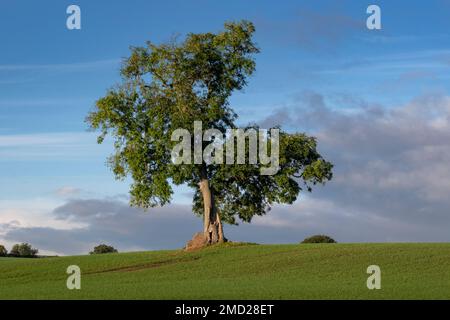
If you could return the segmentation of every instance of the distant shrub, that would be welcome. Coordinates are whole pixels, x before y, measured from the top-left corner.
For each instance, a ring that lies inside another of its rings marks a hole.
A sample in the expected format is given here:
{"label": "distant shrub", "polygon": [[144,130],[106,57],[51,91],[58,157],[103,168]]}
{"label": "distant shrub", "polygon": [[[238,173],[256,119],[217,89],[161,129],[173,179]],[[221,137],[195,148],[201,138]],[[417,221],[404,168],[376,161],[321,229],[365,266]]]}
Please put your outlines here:
{"label": "distant shrub", "polygon": [[337,243],[335,240],[328,236],[324,235],[314,235],[303,240],[301,243]]}
{"label": "distant shrub", "polygon": [[20,244],[15,244],[12,248],[9,254],[10,256],[17,257],[36,257],[37,253],[38,253],[38,249],[32,248],[31,244],[26,243],[22,243]]}
{"label": "distant shrub", "polygon": [[101,244],[95,247],[94,247],[93,251],[90,252],[90,254],[99,254],[112,253],[116,253],[118,252],[114,247],[106,245],[107,244]]}
{"label": "distant shrub", "polygon": [[6,248],[2,245],[0,245],[0,257],[4,257],[7,256],[8,253]]}

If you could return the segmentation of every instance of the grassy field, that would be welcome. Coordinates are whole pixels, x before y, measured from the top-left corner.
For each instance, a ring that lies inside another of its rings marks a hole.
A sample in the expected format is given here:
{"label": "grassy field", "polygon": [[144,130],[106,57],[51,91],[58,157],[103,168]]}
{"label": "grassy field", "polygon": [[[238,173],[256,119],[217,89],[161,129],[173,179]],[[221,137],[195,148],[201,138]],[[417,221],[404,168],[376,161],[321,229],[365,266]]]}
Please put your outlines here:
{"label": "grassy field", "polygon": [[[450,299],[450,244],[344,244],[272,245],[228,244],[193,252],[173,251],[161,251],[35,259],[0,258],[0,299],[6,299],[389,299]],[[66,268],[70,265],[78,265],[82,272],[81,290],[67,290],[66,285]],[[373,264],[380,266],[382,274],[382,290],[367,290],[367,267]]]}

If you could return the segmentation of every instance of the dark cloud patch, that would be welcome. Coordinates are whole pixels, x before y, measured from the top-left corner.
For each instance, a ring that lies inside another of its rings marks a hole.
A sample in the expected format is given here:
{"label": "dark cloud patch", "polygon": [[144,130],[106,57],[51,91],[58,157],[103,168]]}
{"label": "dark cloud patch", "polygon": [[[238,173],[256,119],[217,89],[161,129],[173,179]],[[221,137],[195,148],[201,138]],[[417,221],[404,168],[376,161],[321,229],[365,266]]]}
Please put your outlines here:
{"label": "dark cloud patch", "polygon": [[287,108],[280,108],[282,109],[277,109],[271,116],[264,120],[258,123],[261,128],[270,128],[286,123],[290,122],[291,118],[291,114]]}
{"label": "dark cloud patch", "polygon": [[13,229],[20,227],[20,222],[15,220],[12,221],[4,223],[0,223],[0,235],[1,235]]}
{"label": "dark cloud patch", "polygon": [[121,201],[94,199],[87,200],[71,200],[54,210],[53,214],[58,218],[85,223],[87,227],[66,230],[51,228],[10,228],[3,238],[7,240],[21,242],[29,242],[39,248],[66,254],[86,253],[95,245],[101,243],[108,243],[121,250],[132,250],[174,248],[182,247],[186,241],[191,238],[192,234],[202,228],[201,220],[192,214],[189,206],[173,205],[161,208],[156,208],[145,211],[135,208],[129,207],[127,203]]}
{"label": "dark cloud patch", "polygon": [[[262,243],[296,243],[313,234],[328,234],[340,242],[376,242],[389,241],[393,242],[412,241],[448,241],[448,227],[443,224],[418,224],[411,220],[382,216],[368,208],[362,210],[350,204],[346,206],[318,198],[302,197],[301,201],[291,206],[276,206],[268,216],[255,218],[252,224],[243,223],[238,226],[225,226],[225,235],[233,241],[244,241]],[[28,242],[41,249],[66,254],[86,254],[98,243],[109,243],[121,251],[134,250],[148,250],[181,248],[193,233],[201,229],[201,221],[189,212],[189,208],[175,205],[170,205],[157,214],[144,214],[138,210],[128,210],[126,203],[116,202],[117,207],[122,208],[117,215],[94,217],[87,227],[67,230],[44,227],[23,228],[17,225],[11,226],[3,238],[12,242]],[[67,207],[78,208],[82,206],[83,200],[72,200],[81,204],[74,206],[73,202]],[[97,207],[102,204],[103,200],[97,200]],[[111,203],[105,203],[105,208],[109,207]]]}
{"label": "dark cloud patch", "polygon": [[[294,130],[304,130],[318,137],[319,147],[323,154],[335,164],[335,173],[333,181],[326,187],[315,194],[315,198],[331,200],[337,207],[346,207],[357,213],[367,212],[374,216],[385,217],[387,226],[393,220],[404,221],[415,226],[420,226],[424,229],[450,225],[450,198],[446,195],[450,194],[450,105],[450,98],[439,94],[422,96],[403,106],[387,109],[365,102],[352,105],[350,109],[332,108],[336,101],[331,97],[309,92],[304,94],[290,110],[290,117],[283,116],[284,124]],[[281,120],[276,112],[272,116],[262,122]],[[369,230],[372,226],[368,224],[362,229]],[[435,237],[430,231],[429,238]]]}
{"label": "dark cloud patch", "polygon": [[414,221],[390,216],[380,216],[378,211],[371,208],[358,208],[350,204],[339,204],[331,200],[324,200],[317,197],[304,199],[291,206],[278,206],[267,216],[255,219],[253,224],[243,224],[237,227],[229,226],[226,230],[227,236],[236,240],[263,243],[296,243],[311,235],[318,234],[327,234],[340,242],[434,242],[449,241],[448,230],[448,224],[419,224]]}
{"label": "dark cloud patch", "polygon": [[[277,205],[267,216],[255,218],[252,223],[225,227],[226,236],[233,241],[246,241],[264,243],[297,243],[307,236],[318,233],[325,233],[342,242],[423,241],[450,241],[448,229],[450,225],[450,132],[450,97],[437,94],[421,96],[402,106],[386,108],[347,94],[337,94],[323,95],[316,92],[306,92],[296,98],[295,105],[278,110],[261,122],[267,124],[281,124],[290,130],[305,131],[318,137],[319,149],[324,156],[335,164],[334,179],[324,187],[317,186],[312,194],[301,194],[298,201],[292,206]],[[201,219],[193,215],[189,205],[172,205],[147,211],[131,207],[123,200],[108,198],[104,199],[72,200],[53,210],[52,214],[57,218],[65,221],[83,223],[85,227],[66,230],[51,228],[27,228],[15,223],[0,225],[2,238],[11,242],[29,242],[40,249],[67,254],[86,253],[95,245],[103,242],[113,245],[122,251],[131,250],[181,248],[191,236],[202,228]]]}
{"label": "dark cloud patch", "polygon": [[[337,48],[367,34],[366,22],[365,7],[361,6],[361,16],[355,17],[348,14],[348,6],[331,2],[320,7],[320,11],[315,7],[304,4],[299,5],[297,9],[291,11],[288,18],[283,20],[274,20],[269,17],[259,17],[256,19],[257,29],[262,31],[263,36],[268,37],[272,42],[274,41],[283,45],[294,45],[311,52],[325,54],[336,54]],[[385,34],[381,30],[379,34]]]}
{"label": "dark cloud patch", "polygon": [[331,50],[339,44],[350,39],[352,35],[361,33],[365,31],[365,16],[361,19],[356,19],[346,14],[342,11],[335,11],[329,12],[325,11],[313,11],[304,9],[298,12],[298,19],[294,25],[294,30],[296,33],[296,41],[304,47],[310,49],[326,49]]}

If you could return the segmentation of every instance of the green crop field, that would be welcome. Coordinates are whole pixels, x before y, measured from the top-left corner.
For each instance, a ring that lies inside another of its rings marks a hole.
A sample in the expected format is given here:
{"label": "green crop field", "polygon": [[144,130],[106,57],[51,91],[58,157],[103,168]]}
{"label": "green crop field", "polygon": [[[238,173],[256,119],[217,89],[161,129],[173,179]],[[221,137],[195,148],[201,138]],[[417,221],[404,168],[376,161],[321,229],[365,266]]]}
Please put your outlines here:
{"label": "green crop field", "polygon": [[[327,244],[271,245],[235,244],[218,245],[198,251],[186,252],[180,250],[141,252],[32,259],[0,258],[0,299],[7,299],[407,299],[450,299],[450,244],[424,244]],[[69,265],[78,265],[81,269],[81,290],[68,290],[66,286],[67,275],[66,270]],[[369,265],[378,265],[381,269],[381,290],[368,290],[366,283],[368,276],[366,272]]]}

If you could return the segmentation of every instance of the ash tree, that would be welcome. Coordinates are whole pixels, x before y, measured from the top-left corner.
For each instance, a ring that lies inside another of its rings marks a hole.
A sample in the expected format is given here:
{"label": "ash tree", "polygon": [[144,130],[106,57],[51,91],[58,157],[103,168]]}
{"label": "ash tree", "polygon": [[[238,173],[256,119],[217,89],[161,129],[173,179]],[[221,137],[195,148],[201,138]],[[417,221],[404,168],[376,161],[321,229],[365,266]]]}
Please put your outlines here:
{"label": "ash tree", "polygon": [[[92,129],[101,131],[97,141],[101,144],[107,135],[113,138],[115,151],[107,160],[117,179],[131,176],[130,197],[131,205],[146,208],[169,204],[173,193],[172,185],[187,185],[194,190],[193,211],[204,219],[203,231],[206,241],[211,244],[225,241],[222,222],[235,224],[238,218],[248,223],[256,215],[265,215],[275,203],[293,204],[302,190],[311,191],[313,185],[331,180],[332,174],[332,164],[323,159],[316,149],[316,139],[301,133],[279,132],[279,161],[276,173],[272,175],[261,175],[261,164],[242,164],[208,163],[203,160],[198,163],[173,164],[172,151],[176,143],[171,138],[173,131],[182,127],[193,133],[194,121],[201,121],[204,128],[213,128],[225,133],[227,129],[237,128],[235,123],[237,116],[229,104],[229,99],[233,92],[243,89],[255,68],[254,55],[259,51],[252,39],[255,29],[251,21],[225,23],[223,32],[213,33],[188,34],[183,41],[173,40],[159,45],[149,42],[144,47],[132,47],[130,56],[124,60],[121,69],[122,81],[96,102],[95,109],[87,116],[87,121]],[[209,144],[202,143],[203,150]]]}

